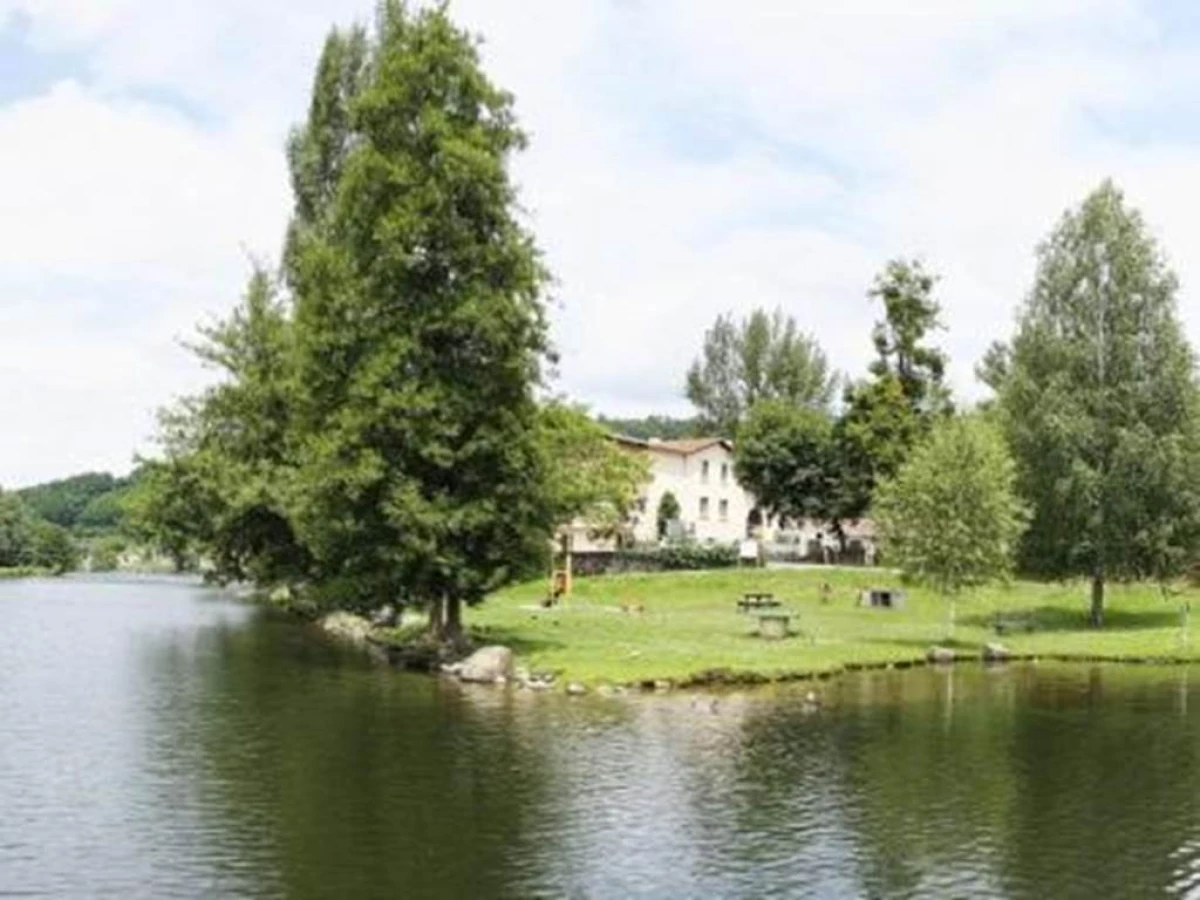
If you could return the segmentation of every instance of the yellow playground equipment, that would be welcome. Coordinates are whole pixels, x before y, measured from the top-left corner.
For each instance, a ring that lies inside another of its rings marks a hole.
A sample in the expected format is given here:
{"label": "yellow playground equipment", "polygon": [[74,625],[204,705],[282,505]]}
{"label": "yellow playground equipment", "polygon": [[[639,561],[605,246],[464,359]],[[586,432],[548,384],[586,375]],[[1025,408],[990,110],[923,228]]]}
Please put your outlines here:
{"label": "yellow playground equipment", "polygon": [[570,533],[564,533],[559,535],[552,553],[549,582],[549,591],[544,605],[548,607],[555,605],[570,595],[572,587],[572,542]]}

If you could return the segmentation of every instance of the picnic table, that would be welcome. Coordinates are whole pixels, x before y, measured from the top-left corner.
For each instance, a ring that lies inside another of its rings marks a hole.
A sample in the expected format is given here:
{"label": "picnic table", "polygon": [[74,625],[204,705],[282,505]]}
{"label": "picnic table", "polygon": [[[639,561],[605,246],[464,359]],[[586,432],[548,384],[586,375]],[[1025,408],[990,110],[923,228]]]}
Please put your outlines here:
{"label": "picnic table", "polygon": [[775,598],[773,594],[768,592],[746,592],[743,596],[737,603],[738,610],[741,612],[747,612],[752,609],[773,609],[781,606],[781,602]]}
{"label": "picnic table", "polygon": [[786,638],[790,632],[790,621],[792,617],[790,613],[779,611],[758,613],[759,633],[763,638],[778,639]]}

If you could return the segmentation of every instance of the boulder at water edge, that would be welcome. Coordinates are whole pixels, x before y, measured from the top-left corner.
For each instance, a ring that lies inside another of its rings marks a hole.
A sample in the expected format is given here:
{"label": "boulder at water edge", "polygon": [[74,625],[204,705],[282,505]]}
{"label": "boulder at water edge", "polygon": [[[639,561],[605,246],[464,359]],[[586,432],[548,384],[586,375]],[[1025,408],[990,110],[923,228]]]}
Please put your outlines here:
{"label": "boulder at water edge", "polygon": [[495,683],[499,678],[508,679],[513,678],[513,653],[509,648],[501,646],[490,646],[479,649],[462,663],[458,678],[464,682],[485,683]]}
{"label": "boulder at water edge", "polygon": [[1011,653],[1007,647],[997,643],[987,643],[983,649],[983,659],[988,662],[1003,662],[1008,661],[1011,657]]}
{"label": "boulder at water edge", "polygon": [[927,658],[930,663],[941,664],[954,663],[956,656],[955,651],[949,648],[938,646],[932,646],[927,653]]}

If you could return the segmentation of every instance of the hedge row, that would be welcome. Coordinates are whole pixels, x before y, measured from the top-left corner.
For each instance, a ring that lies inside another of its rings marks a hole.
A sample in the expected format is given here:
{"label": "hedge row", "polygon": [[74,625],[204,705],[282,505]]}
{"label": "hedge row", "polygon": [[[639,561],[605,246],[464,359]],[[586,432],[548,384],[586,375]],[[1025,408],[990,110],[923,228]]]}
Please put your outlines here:
{"label": "hedge row", "polygon": [[730,545],[708,544],[681,544],[658,547],[628,549],[610,553],[576,554],[573,559],[573,567],[576,574],[585,575],[716,569],[735,567],[739,561],[738,547]]}

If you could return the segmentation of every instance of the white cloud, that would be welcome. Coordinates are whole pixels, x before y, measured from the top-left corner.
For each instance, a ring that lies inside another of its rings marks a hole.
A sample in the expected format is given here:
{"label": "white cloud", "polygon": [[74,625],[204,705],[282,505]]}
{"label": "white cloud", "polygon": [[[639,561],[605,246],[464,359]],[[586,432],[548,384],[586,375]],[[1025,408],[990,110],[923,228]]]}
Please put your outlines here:
{"label": "white cloud", "polygon": [[[1194,218],[1189,199],[1200,186],[1199,135],[1164,126],[1163,108],[1193,119],[1200,47],[1165,27],[1154,5],[1130,0],[919,0],[908,3],[681,0],[457,0],[452,13],[485,36],[484,58],[498,80],[514,91],[533,146],[516,166],[526,205],[557,280],[556,338],[563,353],[561,388],[610,412],[683,411],[679,383],[705,329],[718,312],[781,305],[820,337],[837,365],[856,374],[867,361],[872,317],[864,291],[888,256],[921,254],[941,273],[956,385],[971,392],[970,367],[989,340],[1005,335],[1032,270],[1034,245],[1066,207],[1106,174],[1125,184],[1181,267],[1186,315],[1196,322],[1195,266],[1187,258]],[[152,409],[203,378],[176,342],[203,314],[227,308],[241,288],[249,252],[275,251],[289,206],[281,151],[286,129],[303,111],[312,64],[329,26],[369,15],[371,3],[204,0],[0,0],[0,19],[20,11],[36,48],[81,58],[87,83],[66,82],[0,109],[0,377],[0,416],[12,433],[0,446],[0,482],[29,481],[92,466],[119,467],[152,430]]]}
{"label": "white cloud", "polygon": [[204,315],[223,311],[238,294],[247,269],[247,253],[275,252],[288,204],[279,154],[234,132],[203,132],[179,115],[143,104],[101,97],[76,84],[62,83],[46,94],[0,109],[0,294],[6,298],[0,309],[0,418],[19,439],[0,445],[0,472],[5,482],[22,482],[95,466],[123,469],[152,432],[154,408],[201,383],[202,374],[177,344]]}

